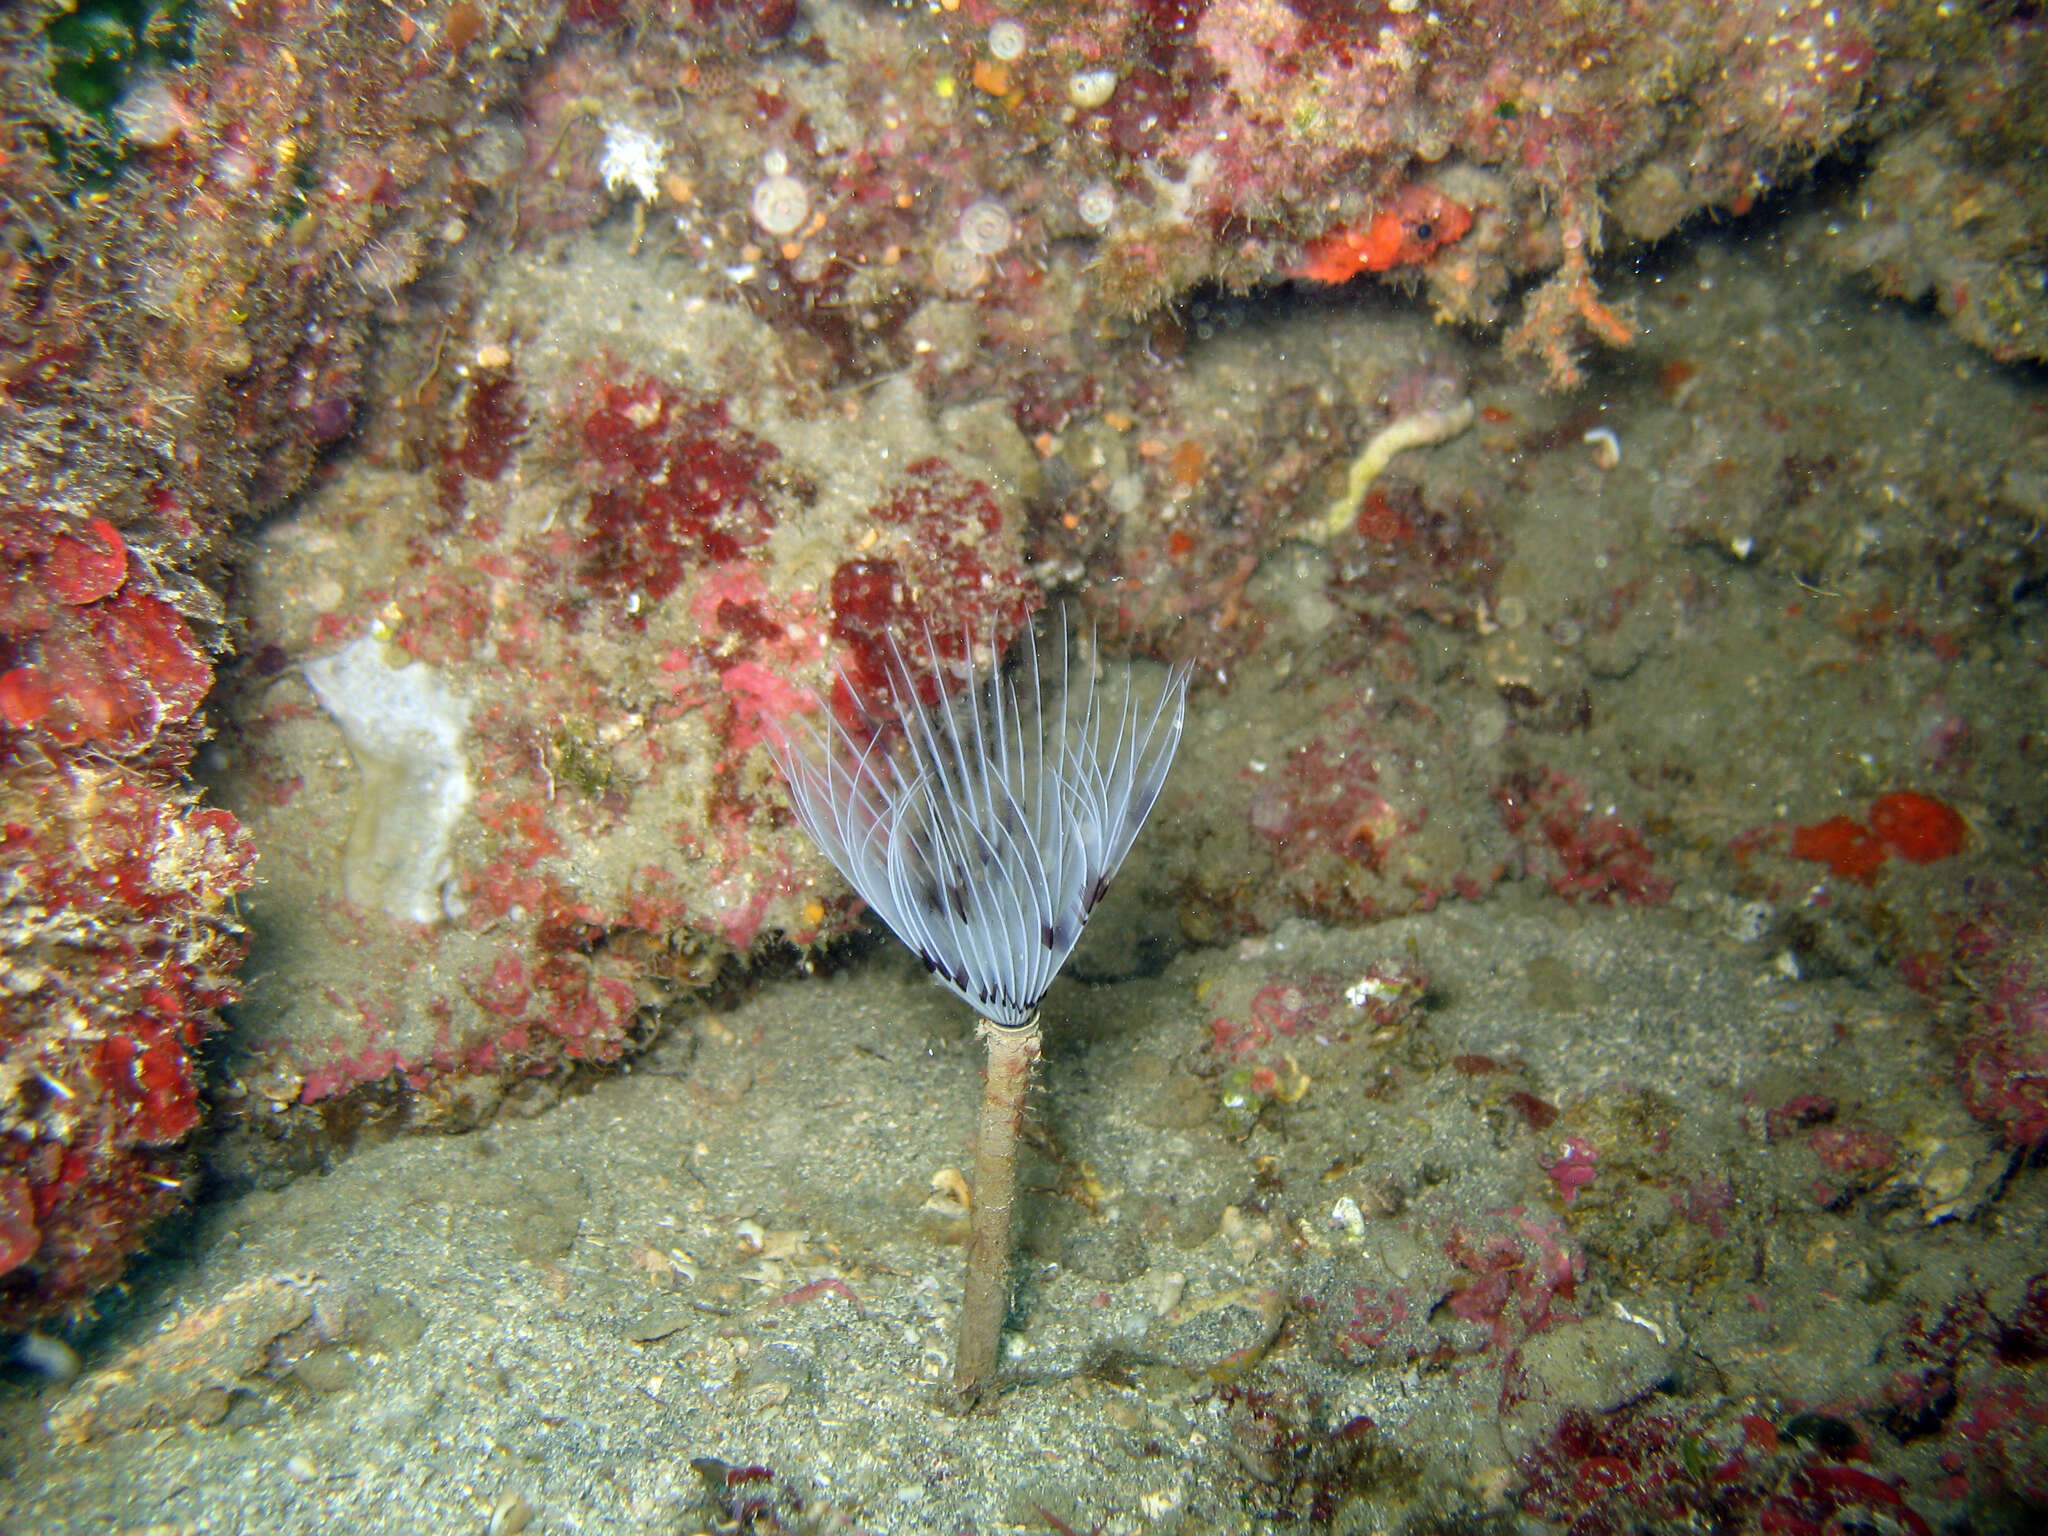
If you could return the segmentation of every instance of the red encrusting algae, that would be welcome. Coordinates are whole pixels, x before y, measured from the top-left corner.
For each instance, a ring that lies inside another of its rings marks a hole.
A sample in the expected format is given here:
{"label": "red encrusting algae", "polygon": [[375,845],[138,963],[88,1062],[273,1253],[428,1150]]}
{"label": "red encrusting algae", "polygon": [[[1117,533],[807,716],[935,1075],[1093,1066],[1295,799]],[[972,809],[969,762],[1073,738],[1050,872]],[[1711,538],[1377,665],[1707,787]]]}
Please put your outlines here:
{"label": "red encrusting algae", "polygon": [[1960,853],[1966,840],[1966,825],[1961,815],[1948,805],[1932,797],[1904,790],[1880,796],[1872,805],[1868,819],[1873,833],[1894,855],[1913,863],[1932,863]]}
{"label": "red encrusting algae", "polygon": [[93,1292],[112,1281],[153,1222],[179,1204],[187,1159],[182,1143],[202,1118],[198,1050],[218,1007],[236,995],[231,976],[245,948],[230,902],[252,879],[255,849],[233,817],[119,765],[83,763],[18,771],[0,786],[0,921],[9,936],[9,985],[0,1005],[0,1047],[15,1091],[0,1110],[0,1328],[81,1309]]}
{"label": "red encrusting algae", "polygon": [[1938,799],[1908,790],[1880,795],[1872,804],[1866,824],[1843,814],[1791,829],[1789,849],[1794,858],[1826,864],[1838,878],[1871,885],[1890,857],[1925,865],[1958,855],[1966,844],[1967,826],[1960,814]]}

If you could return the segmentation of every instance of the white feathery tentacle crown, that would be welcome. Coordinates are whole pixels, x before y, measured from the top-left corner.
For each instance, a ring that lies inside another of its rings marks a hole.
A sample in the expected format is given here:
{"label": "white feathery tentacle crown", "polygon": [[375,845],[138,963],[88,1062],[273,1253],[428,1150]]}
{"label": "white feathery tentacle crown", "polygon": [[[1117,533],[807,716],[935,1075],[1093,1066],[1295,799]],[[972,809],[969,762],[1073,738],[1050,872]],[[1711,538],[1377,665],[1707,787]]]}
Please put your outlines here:
{"label": "white feathery tentacle crown", "polygon": [[[1028,1024],[1142,827],[1161,790],[1183,730],[1190,666],[1177,665],[1149,707],[1138,699],[1128,669],[1119,695],[1072,676],[1064,615],[1055,667],[1042,676],[1036,634],[1027,635],[1015,667],[982,673],[971,662],[967,685],[954,696],[924,706],[902,653],[893,646],[889,682],[892,726],[857,740],[825,710],[801,743],[779,725],[768,742],[799,820],[846,880],[943,983],[998,1026]],[[935,674],[941,663],[928,632],[924,646]]]}

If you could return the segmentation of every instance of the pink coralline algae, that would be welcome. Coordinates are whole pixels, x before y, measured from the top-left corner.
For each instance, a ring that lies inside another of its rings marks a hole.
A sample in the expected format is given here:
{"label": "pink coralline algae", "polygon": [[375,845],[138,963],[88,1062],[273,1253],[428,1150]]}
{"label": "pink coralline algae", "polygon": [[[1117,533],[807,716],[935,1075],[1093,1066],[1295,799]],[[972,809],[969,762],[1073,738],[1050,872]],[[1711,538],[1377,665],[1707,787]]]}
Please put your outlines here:
{"label": "pink coralline algae", "polygon": [[1518,1498],[1524,1512],[1574,1536],[1617,1536],[1642,1529],[1753,1531],[1768,1536],[1823,1536],[1827,1533],[1869,1530],[1930,1536],[1931,1525],[1908,1503],[1901,1484],[1833,1457],[1866,1452],[1857,1444],[1840,1451],[1803,1448],[1760,1414],[1718,1419],[1691,1408],[1670,1410],[1654,1397],[1605,1415],[1572,1408],[1521,1466],[1525,1481]]}
{"label": "pink coralline algae", "polygon": [[1942,1435],[1940,1496],[1985,1507],[2009,1500],[2036,1509],[2048,1504],[2048,1464],[2039,1453],[2042,1435],[2048,1434],[2048,1385],[2041,1368],[2048,1359],[2048,1273],[2035,1272],[1996,1299],[1977,1287],[1967,1287],[1934,1309],[1917,1310],[1886,1346],[1884,1362],[1891,1373],[1883,1395],[1882,1420],[1899,1436]]}
{"label": "pink coralline algae", "polygon": [[1816,1203],[1827,1208],[1838,1208],[1877,1183],[1899,1162],[1899,1149],[1896,1140],[1887,1132],[1874,1126],[1853,1123],[1824,1125],[1810,1132],[1806,1143],[1821,1165],[1824,1175],[1814,1181],[1813,1192]]}
{"label": "pink coralline algae", "polygon": [[[224,640],[219,553],[231,519],[251,528],[301,488],[320,450],[352,430],[368,311],[417,270],[418,227],[471,214],[476,187],[452,171],[456,119],[503,101],[508,70],[477,49],[463,63],[463,106],[423,111],[422,90],[441,101],[456,28],[285,3],[238,14],[232,26],[141,30],[141,12],[107,13],[95,91],[120,89],[120,124],[65,107],[63,129],[30,130],[16,114],[2,136],[11,221],[30,220],[42,238],[11,249],[0,364],[9,471],[0,504],[0,871],[10,977],[0,1002],[0,1080],[10,1085],[0,1139],[0,1328],[82,1308],[182,1195],[186,1140],[203,1118],[198,1051],[242,947],[228,904],[251,881],[251,841],[225,812],[200,808],[183,777],[206,728],[201,712]],[[11,14],[9,84],[49,93],[48,18]],[[160,74],[143,62],[168,48],[180,66]]]}
{"label": "pink coralline algae", "polygon": [[1610,810],[1595,814],[1587,786],[1554,769],[1540,768],[1517,774],[1499,789],[1497,797],[1503,822],[1523,846],[1530,873],[1546,880],[1554,892],[1575,903],[1584,900],[1602,904],[1658,905],[1671,898],[1673,882],[1654,873],[1654,856],[1641,831]]}
{"label": "pink coralline algae", "polygon": [[1312,974],[1271,979],[1256,990],[1239,1018],[1234,1007],[1211,1018],[1209,1046],[1224,1069],[1218,1101],[1223,1124],[1234,1134],[1247,1134],[1270,1106],[1298,1101],[1310,1085],[1301,1063],[1324,1047],[1350,1039],[1341,986],[1332,976]]}
{"label": "pink coralline algae", "polygon": [[658,601],[673,593],[692,567],[734,559],[765,542],[775,518],[760,489],[760,477],[778,455],[772,446],[731,426],[722,402],[688,400],[656,379],[644,378],[630,385],[604,384],[598,404],[584,420],[582,435],[594,481],[583,544],[586,580],[602,590]]}
{"label": "pink coralline algae", "polygon": [[1425,812],[1420,805],[1394,803],[1379,790],[1382,751],[1357,730],[1334,742],[1318,737],[1292,749],[1276,774],[1261,788],[1252,805],[1252,828],[1274,844],[1277,857],[1290,869],[1301,869],[1319,857],[1360,864],[1368,871],[1378,871],[1394,844],[1421,828]]}
{"label": "pink coralline algae", "polygon": [[1351,1287],[1349,1313],[1332,1332],[1333,1353],[1346,1364],[1361,1364],[1373,1361],[1398,1340],[1401,1357],[1412,1359],[1427,1353],[1435,1339],[1416,1336],[1410,1325],[1419,1319],[1420,1311],[1407,1287],[1396,1285],[1382,1290],[1360,1286]]}
{"label": "pink coralline algae", "polygon": [[[476,778],[433,909],[411,930],[331,900],[332,831],[310,823],[339,795],[360,803],[361,779],[314,765],[333,710],[298,701],[295,684],[267,690],[250,755],[281,759],[273,778],[299,786],[251,809],[278,857],[261,916],[295,925],[336,974],[301,1019],[248,1015],[269,1092],[312,1105],[378,1082],[398,1091],[415,1121],[468,1123],[521,1081],[576,1063],[614,1063],[653,1033],[659,1012],[773,939],[809,947],[847,929],[857,910],[801,846],[758,749],[769,723],[833,704],[834,680],[866,681],[895,637],[916,641],[928,624],[942,668],[975,645],[1002,648],[1041,598],[1024,571],[1016,504],[903,424],[863,504],[821,506],[818,444],[793,429],[779,393],[710,394],[611,358],[497,348],[448,405],[439,447],[380,509],[403,535],[357,565],[342,599],[267,636],[281,655],[328,653],[377,627],[467,704],[461,751]],[[311,503],[309,525],[360,514],[345,494]],[[803,541],[840,556],[800,575],[787,550]],[[551,486],[552,506],[537,517],[521,501],[537,483]]]}
{"label": "pink coralline algae", "polygon": [[2011,1146],[2031,1153],[2048,1145],[2048,925],[2039,925],[2016,941],[1992,971],[1993,981],[1973,1007],[1957,1057],[1957,1072],[1966,1105],[1974,1115],[1995,1127]]}
{"label": "pink coralline algae", "polygon": [[1598,1154],[1592,1144],[1581,1137],[1572,1136],[1566,1138],[1556,1156],[1540,1164],[1555,1186],[1563,1202],[1568,1205],[1572,1203],[1579,1191],[1592,1183],[1597,1173]]}
{"label": "pink coralline algae", "polygon": [[1246,1019],[1241,1021],[1219,1016],[1211,1022],[1213,1048],[1234,1063],[1256,1060],[1270,1045],[1294,1042],[1297,1048],[1332,1020],[1342,1000],[1342,990],[1334,979],[1327,976],[1311,975],[1297,979],[1271,981],[1254,993]]}
{"label": "pink coralline algae", "polygon": [[1576,1295],[1586,1273],[1585,1255],[1560,1222],[1516,1206],[1474,1214],[1418,1206],[1403,1222],[1425,1255],[1398,1285],[1386,1286],[1383,1272],[1340,1271],[1337,1285],[1316,1299],[1330,1353],[1345,1364],[1390,1366],[1426,1359],[1439,1363],[1483,1357],[1505,1387],[1514,1375],[1516,1352],[1533,1336],[1577,1320]]}
{"label": "pink coralline algae", "polygon": [[1560,1222],[1528,1216],[1518,1207],[1490,1214],[1483,1225],[1454,1225],[1444,1243],[1444,1252],[1459,1272],[1452,1283],[1445,1304],[1453,1317],[1488,1326],[1491,1346],[1502,1350],[1575,1315],[1571,1305],[1585,1273],[1585,1256]]}
{"label": "pink coralline algae", "polygon": [[[844,647],[852,683],[864,698],[886,695],[891,645],[929,633],[931,646],[943,662],[960,662],[972,637],[1001,650],[1040,603],[1040,597],[1015,569],[991,564],[986,552],[1002,528],[1004,519],[987,484],[965,477],[939,457],[911,463],[869,513],[881,536],[867,551],[836,566],[829,586],[833,637]],[[915,676],[926,672],[925,658],[912,653],[908,658]],[[843,714],[854,702],[843,696],[838,702]]]}

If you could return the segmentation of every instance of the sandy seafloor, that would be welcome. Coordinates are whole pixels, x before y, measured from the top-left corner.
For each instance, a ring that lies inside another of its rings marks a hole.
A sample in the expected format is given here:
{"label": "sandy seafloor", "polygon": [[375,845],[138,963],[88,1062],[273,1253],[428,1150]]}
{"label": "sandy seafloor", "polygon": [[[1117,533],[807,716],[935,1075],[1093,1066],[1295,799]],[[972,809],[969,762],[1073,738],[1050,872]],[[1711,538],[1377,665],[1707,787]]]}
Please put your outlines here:
{"label": "sandy seafloor", "polygon": [[[2009,1312],[2043,1253],[2048,1174],[2019,1164],[1961,1105],[1944,1021],[1865,954],[1849,931],[1794,946],[1781,917],[1738,898],[1715,859],[1678,855],[1676,898],[1661,908],[1570,906],[1532,879],[1402,920],[1345,930],[1292,921],[1263,937],[1183,951],[1149,975],[1118,967],[1120,931],[1172,928],[1130,881],[1049,1001],[1005,1392],[992,1414],[961,1418],[946,1395],[962,1250],[957,1189],[979,1088],[970,1019],[889,943],[834,976],[775,980],[569,1095],[518,1100],[479,1131],[362,1145],[321,1173],[206,1201],[79,1344],[84,1374],[66,1383],[17,1374],[0,1395],[0,1531],[430,1533],[857,1529],[894,1533],[1547,1530],[1524,1496],[1532,1456],[1569,1407],[1599,1413],[1636,1400],[1722,1434],[1738,1415],[1851,1424],[1930,1522],[1957,1519],[1931,1439],[1880,1435],[1854,1413],[1882,1396],[1910,1320],[1968,1290]],[[1857,784],[1856,754],[1909,763],[1920,656],[1852,663],[1837,629],[1781,618],[1803,595],[1785,574],[1660,535],[1633,539],[1634,558],[1672,581],[1704,561],[1719,596],[1710,612],[1663,628],[1594,694],[1602,720],[1690,762],[1702,821],[1726,836],[1774,816],[1817,817],[1816,784]],[[1912,409],[1899,439],[2039,432],[2040,387],[1972,357],[1934,322],[1836,287],[1787,239],[1674,254],[1633,294],[1712,369],[1759,367],[1809,355],[1832,390],[1850,365]],[[1378,1022],[1341,1001],[1297,1041],[1278,1096],[1255,1121],[1227,1113],[1210,1023],[1271,983],[1340,992],[1379,964],[1427,975],[1426,997]],[[2041,729],[2043,619],[2037,602],[1944,673],[1947,703],[1988,743]],[[1150,836],[1172,840],[1215,764],[1256,752],[1281,679],[1192,698],[1186,762]],[[1891,1161],[1830,1203],[1813,1192],[1826,1171],[1771,1111],[1810,1093],[1891,1139]],[[1576,531],[1535,503],[1502,519],[1540,614],[1546,575],[1594,527],[1656,521],[1612,490]],[[1607,410],[1640,497],[1682,446],[1654,389],[1607,378]],[[2033,819],[2001,817],[1965,856],[2024,867]],[[1911,910],[1956,873],[1893,870],[1885,899]],[[1589,1185],[1554,1176],[1571,1137],[1599,1150]],[[1986,784],[2017,803],[2013,762],[1986,748]],[[1254,318],[1220,342],[1240,361],[1262,345]],[[1688,305],[1659,310],[1658,284],[1684,287]]]}
{"label": "sandy seafloor", "polygon": [[[955,1005],[907,967],[887,962],[827,982],[778,984],[573,1101],[457,1139],[402,1139],[354,1156],[331,1174],[211,1207],[129,1331],[235,1296],[236,1319],[213,1319],[205,1358],[125,1391],[181,1400],[205,1387],[236,1392],[224,1419],[54,1448],[38,1422],[63,1392],[9,1403],[9,1531],[484,1531],[504,1500],[523,1500],[537,1530],[669,1532],[710,1525],[695,1457],[772,1468],[818,1513],[881,1532],[1048,1530],[1039,1508],[1079,1530],[1271,1529],[1301,1468],[1213,1380],[1233,1353],[1272,1341],[1245,1381],[1319,1397],[1327,1424],[1369,1415],[1385,1449],[1342,1499],[1341,1530],[1401,1529],[1420,1516],[1503,1511],[1521,1441],[1483,1356],[1438,1370],[1330,1368],[1279,1300],[1427,1271],[1410,1223],[1382,1210],[1355,1237],[1330,1218],[1344,1192],[1409,1188],[1411,1207],[1545,1209],[1536,1137],[1505,1133],[1470,1081],[1430,1066],[1460,1051],[1515,1053],[1545,1090],[1569,1102],[1616,1081],[1684,1105],[1688,1161],[1740,1157],[1739,1088],[1773,1066],[1847,1054],[1870,1079],[1916,1076],[1899,1051],[1904,998],[1838,984],[1790,986],[1712,927],[1664,914],[1602,913],[1571,921],[1509,901],[1346,934],[1284,929],[1266,953],[1337,973],[1413,954],[1430,964],[1443,1004],[1349,1068],[1409,1080],[1374,1104],[1312,1089],[1284,1134],[1230,1140],[1197,1094],[1173,1087],[1195,994],[1243,962],[1228,951],[1184,957],[1158,978],[1102,990],[1061,983],[1046,1008],[1052,1039],[1042,1107],[1066,1166],[1034,1160],[1012,1367],[1024,1378],[992,1416],[960,1419],[945,1402],[960,1261],[929,1180],[962,1160],[976,1088]],[[2037,1176],[2003,1193],[1995,1217],[1929,1228],[1911,1195],[1886,1218],[1730,1222],[1754,1245],[1733,1285],[1644,1282],[1619,1264],[1591,1264],[1575,1299],[1583,1323],[1548,1331],[1540,1371],[1571,1399],[1602,1407],[1665,1380],[1824,1398],[1868,1371],[1895,1306],[1857,1297],[1844,1273],[1881,1265],[1894,1297],[2038,1258],[2043,1191]],[[306,1298],[332,1338],[286,1369],[247,1372],[294,1313],[273,1292]],[[1933,1117],[1965,1182],[2004,1167],[1956,1116]],[[1641,1242],[1685,1242],[1655,1210],[1635,1209]],[[1584,1000],[1549,994],[1566,975]]]}

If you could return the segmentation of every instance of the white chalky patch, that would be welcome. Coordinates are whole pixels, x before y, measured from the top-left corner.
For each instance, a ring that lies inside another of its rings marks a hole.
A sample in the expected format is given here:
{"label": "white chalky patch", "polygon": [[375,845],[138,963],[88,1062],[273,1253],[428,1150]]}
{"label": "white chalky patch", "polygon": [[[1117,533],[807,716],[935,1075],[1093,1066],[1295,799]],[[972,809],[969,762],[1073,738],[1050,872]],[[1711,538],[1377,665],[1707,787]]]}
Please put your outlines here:
{"label": "white chalky patch", "polygon": [[344,895],[358,907],[379,908],[404,921],[435,924],[444,916],[443,888],[452,875],[449,840],[472,795],[462,748],[470,705],[431,666],[418,662],[395,668],[385,662],[381,637],[369,633],[341,650],[305,663],[304,673],[317,698],[343,731],[361,777],[342,865]]}

